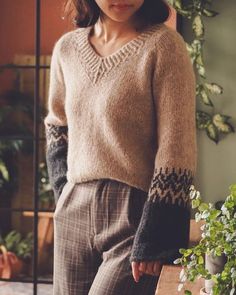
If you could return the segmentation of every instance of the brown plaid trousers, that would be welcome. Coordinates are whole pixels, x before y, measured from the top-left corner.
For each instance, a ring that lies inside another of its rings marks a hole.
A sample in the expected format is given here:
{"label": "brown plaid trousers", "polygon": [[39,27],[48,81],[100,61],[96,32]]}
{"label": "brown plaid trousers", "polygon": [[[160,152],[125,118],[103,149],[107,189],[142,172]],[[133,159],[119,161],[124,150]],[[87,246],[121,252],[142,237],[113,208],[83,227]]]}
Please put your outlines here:
{"label": "brown plaid trousers", "polygon": [[132,270],[129,258],[133,241],[141,216],[144,203],[147,197],[147,193],[132,186],[116,180],[104,178],[80,183],[75,183],[67,182],[64,187],[55,209],[54,216],[54,260],[53,283],[53,295],[140,295],[151,295],[155,294],[157,282],[159,277],[146,274],[142,275],[138,283],[135,282],[132,275]]}

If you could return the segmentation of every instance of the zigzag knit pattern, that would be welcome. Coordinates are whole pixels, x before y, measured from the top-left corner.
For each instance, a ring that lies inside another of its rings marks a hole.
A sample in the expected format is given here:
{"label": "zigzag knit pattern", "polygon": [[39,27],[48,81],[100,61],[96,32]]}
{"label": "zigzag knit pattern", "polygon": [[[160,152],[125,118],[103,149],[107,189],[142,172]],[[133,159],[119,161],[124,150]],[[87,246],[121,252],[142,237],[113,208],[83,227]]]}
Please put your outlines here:
{"label": "zigzag knit pattern", "polygon": [[56,126],[52,124],[47,124],[46,129],[46,139],[48,148],[53,148],[62,145],[68,144],[68,127],[66,126]]}
{"label": "zigzag knit pattern", "polygon": [[193,181],[193,176],[192,171],[185,169],[180,169],[182,168],[176,169],[174,166],[172,169],[166,168],[161,167],[160,169],[155,168],[148,195],[148,200],[154,202],[162,202],[170,204],[176,204],[180,206],[185,207],[189,205],[189,189]]}

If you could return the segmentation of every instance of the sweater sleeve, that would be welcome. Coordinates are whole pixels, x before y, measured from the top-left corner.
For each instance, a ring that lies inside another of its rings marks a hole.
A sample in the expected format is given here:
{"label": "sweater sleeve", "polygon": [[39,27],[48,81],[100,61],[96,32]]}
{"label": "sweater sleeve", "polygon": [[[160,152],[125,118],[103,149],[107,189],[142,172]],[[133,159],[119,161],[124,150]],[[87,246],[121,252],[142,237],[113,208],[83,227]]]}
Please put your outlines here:
{"label": "sweater sleeve", "polygon": [[194,71],[183,37],[173,29],[162,35],[158,41],[157,48],[157,55],[153,78],[153,94],[156,116],[156,127],[157,149],[153,174],[147,197],[139,225],[135,235],[130,258],[130,261],[154,261],[159,260],[166,264],[171,264],[176,258],[180,257],[179,248],[184,248],[188,247],[189,237],[191,205],[190,207],[189,188],[193,182],[196,171],[197,153],[196,133],[195,102],[195,91],[196,83]]}
{"label": "sweater sleeve", "polygon": [[60,52],[61,52],[59,39],[54,45],[51,59],[50,68],[50,76],[48,98],[48,112],[44,120],[45,129],[46,137],[46,159],[49,178],[50,183],[54,192],[54,197],[56,202],[57,202],[64,186],[67,181],[67,154],[68,140],[67,135],[68,133],[67,120],[65,112],[65,86],[63,74],[62,67]]}

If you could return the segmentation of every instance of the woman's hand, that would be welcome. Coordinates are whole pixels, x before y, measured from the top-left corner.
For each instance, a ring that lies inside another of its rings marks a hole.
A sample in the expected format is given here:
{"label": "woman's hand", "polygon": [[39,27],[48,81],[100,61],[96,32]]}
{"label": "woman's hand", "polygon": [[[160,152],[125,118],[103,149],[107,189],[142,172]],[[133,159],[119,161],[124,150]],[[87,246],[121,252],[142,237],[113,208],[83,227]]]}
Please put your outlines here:
{"label": "woman's hand", "polygon": [[149,261],[147,262],[131,262],[132,270],[132,272],[135,282],[138,282],[141,275],[145,274],[144,273],[156,276],[160,275],[162,265],[160,261]]}

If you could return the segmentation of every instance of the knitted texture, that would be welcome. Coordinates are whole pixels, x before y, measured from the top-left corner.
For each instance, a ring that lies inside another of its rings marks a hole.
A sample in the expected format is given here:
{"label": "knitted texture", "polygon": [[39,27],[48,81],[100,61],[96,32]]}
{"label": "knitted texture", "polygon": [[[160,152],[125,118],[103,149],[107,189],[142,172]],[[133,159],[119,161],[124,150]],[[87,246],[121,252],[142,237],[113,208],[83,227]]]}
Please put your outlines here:
{"label": "knitted texture", "polygon": [[[44,121],[46,130],[53,129],[54,136],[47,136],[46,151],[48,155],[48,168],[51,172],[51,183],[63,186],[65,179],[75,183],[104,178],[115,179],[147,192],[148,196],[135,238],[130,261],[149,259],[164,257],[170,261],[177,255],[178,248],[187,244],[189,221],[189,188],[193,181],[196,170],[197,155],[195,105],[195,91],[196,83],[193,68],[183,38],[178,32],[164,24],[158,24],[147,27],[136,37],[108,56],[102,58],[89,43],[89,35],[92,27],[78,28],[61,36],[54,45],[51,64],[48,104],[48,113]],[[57,138],[64,138],[61,131],[66,125],[68,129],[68,142]],[[64,153],[58,152],[63,146]],[[63,163],[60,170],[57,166]]]}
{"label": "knitted texture", "polygon": [[68,137],[67,139],[68,127],[66,126],[57,126],[48,124],[46,130],[46,135],[47,141],[49,148],[46,154],[46,159],[49,177],[52,188],[53,188],[55,201],[57,202],[64,186],[67,181],[66,173],[67,171],[67,159]]}

